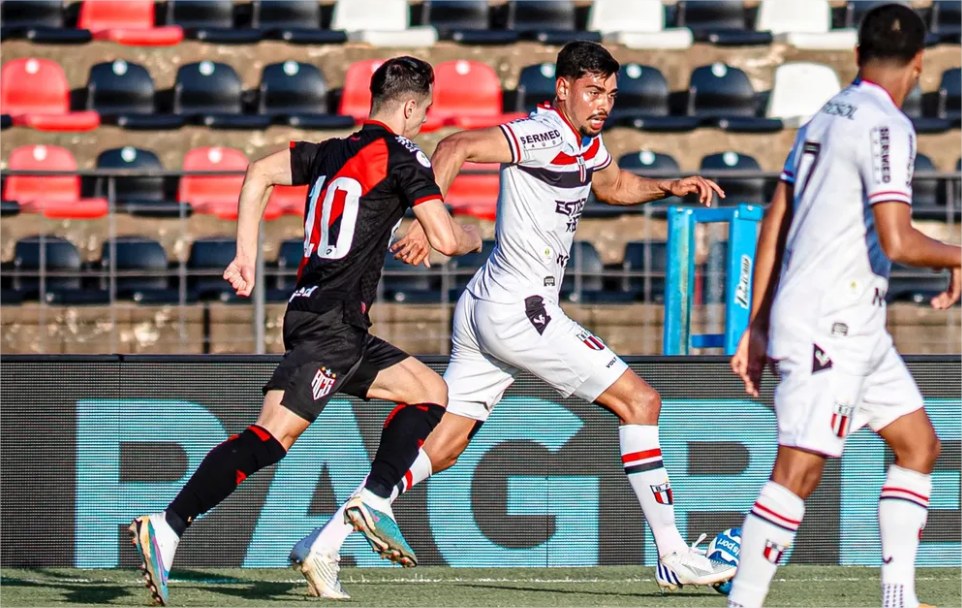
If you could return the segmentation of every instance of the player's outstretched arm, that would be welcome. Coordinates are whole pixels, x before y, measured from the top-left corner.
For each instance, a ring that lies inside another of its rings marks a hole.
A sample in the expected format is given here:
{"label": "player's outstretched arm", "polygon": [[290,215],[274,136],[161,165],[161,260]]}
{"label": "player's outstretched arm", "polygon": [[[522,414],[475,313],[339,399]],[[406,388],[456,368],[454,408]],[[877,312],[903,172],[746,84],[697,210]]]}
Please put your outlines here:
{"label": "player's outstretched arm", "polygon": [[744,333],[730,362],[733,372],[741,378],[749,395],[757,397],[759,393],[761,377],[767,358],[767,347],[770,310],[779,279],[784,248],[793,213],[793,186],[783,181],[779,181],[771,203],[765,213],[757,244],[752,289],[752,307],[749,327]]}
{"label": "player's outstretched arm", "polygon": [[504,133],[500,127],[482,129],[468,130],[453,134],[441,140],[437,146],[431,160],[437,183],[441,190],[445,194],[465,161],[484,163],[513,163],[512,153]]}
{"label": "player's outstretched arm", "polygon": [[431,200],[414,206],[414,213],[431,247],[443,254],[449,256],[455,256],[474,251],[480,251],[482,244],[480,234],[475,226],[469,225],[463,225],[456,223],[441,200]]}
{"label": "player's outstretched arm", "polygon": [[290,151],[286,149],[253,162],[248,166],[239,198],[235,257],[225,270],[223,278],[229,282],[239,296],[248,297],[251,293],[254,286],[259,225],[274,185],[290,185],[292,180]]}
{"label": "player's outstretched arm", "polygon": [[681,197],[691,194],[696,194],[700,203],[709,207],[716,193],[721,198],[725,197],[724,191],[713,181],[699,176],[693,176],[672,180],[658,180],[642,177],[621,169],[613,164],[592,174],[592,190],[599,201],[612,205],[635,205],[660,200],[669,196],[677,196]]}
{"label": "player's outstretched arm", "polygon": [[931,301],[932,306],[939,309],[948,308],[958,301],[960,296],[960,268],[962,268],[962,248],[928,237],[911,225],[911,207],[902,201],[887,201],[874,204],[872,208],[881,247],[890,260],[911,266],[937,268],[948,268],[953,270],[948,289]]}

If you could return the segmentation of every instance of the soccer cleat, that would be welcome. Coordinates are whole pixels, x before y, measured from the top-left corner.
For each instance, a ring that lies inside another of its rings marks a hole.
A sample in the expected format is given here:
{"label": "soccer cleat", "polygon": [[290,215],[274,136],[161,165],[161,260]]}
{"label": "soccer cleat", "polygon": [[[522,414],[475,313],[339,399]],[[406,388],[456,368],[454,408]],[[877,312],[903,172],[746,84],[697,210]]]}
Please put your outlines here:
{"label": "soccer cleat", "polygon": [[374,551],[383,558],[406,567],[416,567],[417,559],[413,550],[404,538],[392,515],[366,504],[361,495],[354,495],[345,505],[345,521],[362,533]]}
{"label": "soccer cleat", "polygon": [[142,560],[141,568],[144,574],[145,584],[154,603],[162,606],[167,605],[169,599],[168,584],[169,571],[180,539],[166,521],[164,513],[136,517],[129,527],[133,543]]}
{"label": "soccer cleat", "polygon": [[703,549],[698,548],[698,544],[705,539],[706,535],[702,534],[694,544],[685,552],[674,552],[661,558],[656,569],[656,581],[663,592],[675,592],[684,585],[712,585],[729,580],[735,576],[736,566],[725,562],[709,559]]}
{"label": "soccer cleat", "polygon": [[343,590],[339,578],[339,563],[340,557],[338,553],[312,550],[313,544],[322,528],[317,528],[314,532],[300,540],[293,548],[289,556],[289,561],[292,568],[303,574],[308,583],[308,595],[329,599],[350,599],[349,595]]}

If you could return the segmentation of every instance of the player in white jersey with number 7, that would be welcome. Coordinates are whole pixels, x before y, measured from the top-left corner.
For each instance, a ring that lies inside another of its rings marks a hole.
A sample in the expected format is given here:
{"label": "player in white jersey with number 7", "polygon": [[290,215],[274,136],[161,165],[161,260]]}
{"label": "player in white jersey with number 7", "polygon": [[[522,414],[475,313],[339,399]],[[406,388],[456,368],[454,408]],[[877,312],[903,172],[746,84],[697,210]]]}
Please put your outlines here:
{"label": "player in white jersey with number 7", "polygon": [[780,377],[775,396],[779,448],[770,480],[762,489],[744,523],[739,567],[728,602],[731,608],[762,607],[779,560],[793,543],[804,514],[804,500],[816,490],[827,457],[841,457],[848,434],[867,425],[887,443],[896,456],[880,492],[878,511],[882,554],[882,607],[918,608],[914,577],[916,553],[927,516],[933,468],[940,446],[918,389],[885,328],[886,296],[891,260],[914,266],[952,269],[949,289],[931,301],[935,308],[947,308],[959,299],[962,249],[927,237],[911,226],[912,180],[915,152],[915,129],[899,108],[921,73],[925,28],[920,18],[904,5],[890,4],[869,11],[859,28],[859,79],[825,104],[812,120],[800,129],[761,229],[754,280],[752,322],[732,360],[732,369],[744,379],[748,394],[756,396],[766,353],[774,361]]}

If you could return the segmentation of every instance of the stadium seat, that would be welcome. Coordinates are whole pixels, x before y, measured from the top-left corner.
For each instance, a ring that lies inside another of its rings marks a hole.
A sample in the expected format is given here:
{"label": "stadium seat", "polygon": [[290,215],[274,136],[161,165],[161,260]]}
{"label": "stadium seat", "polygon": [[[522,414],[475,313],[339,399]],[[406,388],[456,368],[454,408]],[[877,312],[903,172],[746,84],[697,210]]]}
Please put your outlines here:
{"label": "stadium seat", "polygon": [[540,103],[549,102],[554,99],[556,82],[555,73],[555,65],[552,61],[531,65],[523,67],[520,73],[515,98],[517,111],[532,112]]}
{"label": "stadium seat", "polygon": [[346,31],[350,41],[363,42],[376,47],[428,47],[437,43],[437,32],[432,26],[410,26],[408,2],[404,0],[337,0],[333,12],[331,29]]}
{"label": "stadium seat", "polygon": [[482,244],[482,250],[479,252],[471,252],[461,256],[452,257],[448,263],[448,268],[454,275],[454,287],[449,291],[449,295],[452,300],[457,298],[470,281],[473,276],[489,257],[495,246],[495,241],[492,239],[485,239]]}
{"label": "stadium seat", "polygon": [[561,45],[574,40],[586,40],[601,41],[601,33],[576,30],[575,4],[570,0],[509,0],[508,7],[507,29],[518,32],[522,38],[534,40],[544,44]]}
{"label": "stadium seat", "polygon": [[523,113],[502,114],[503,101],[500,80],[492,67],[480,61],[462,60],[453,60],[439,63],[435,67],[434,104],[430,113],[432,118],[445,124],[454,125],[464,128],[477,128],[497,125],[527,115]]}
{"label": "stadium seat", "polygon": [[435,286],[435,272],[422,265],[412,266],[395,259],[393,252],[389,251],[385,255],[385,260],[382,279],[383,298],[388,301],[413,304],[437,302],[441,300],[441,293]]}
{"label": "stadium seat", "polygon": [[896,263],[892,263],[886,300],[889,303],[901,301],[927,305],[931,298],[945,290],[948,285],[949,276],[947,270],[937,270],[909,266]]}
{"label": "stadium seat", "polygon": [[155,103],[155,91],[153,79],[144,67],[135,63],[129,63],[121,58],[114,61],[99,63],[91,66],[86,87],[86,108],[98,112],[103,123],[119,126],[128,129],[140,129],[159,130],[180,128],[184,122],[183,118],[177,115],[157,113]]}
{"label": "stadium seat", "polygon": [[77,44],[91,41],[90,31],[65,27],[63,9],[63,0],[4,0],[0,5],[0,38],[5,39],[23,38],[35,43]]}
{"label": "stadium seat", "polygon": [[456,176],[445,196],[445,203],[450,205],[453,215],[466,215],[481,219],[494,220],[496,216],[497,202],[500,189],[500,178],[496,165],[487,165],[472,163],[466,163],[462,168],[462,172]]}
{"label": "stadium seat", "polygon": [[623,292],[605,289],[603,276],[605,269],[598,251],[590,241],[582,240],[575,240],[570,251],[570,256],[565,267],[565,272],[560,291],[561,297],[568,301],[584,303],[627,301],[631,299]]}
{"label": "stadium seat", "polygon": [[768,44],[772,42],[771,32],[753,30],[748,27],[746,10],[742,0],[711,0],[683,1],[678,2],[677,15],[677,25],[691,29],[695,41],[712,43],[718,45],[745,45]]}
{"label": "stadium seat", "polygon": [[655,67],[634,63],[623,63],[618,71],[618,96],[608,122],[613,125],[624,126],[652,131],[685,131],[698,128],[700,121],[697,117],[669,115],[669,98],[670,92],[667,81],[662,73]]}
{"label": "stadium seat", "polygon": [[111,260],[115,258],[114,269],[116,278],[114,286],[116,297],[120,299],[128,299],[143,303],[170,303],[178,301],[178,290],[171,288],[169,263],[163,246],[155,240],[140,236],[123,236],[103,241],[99,265],[101,270],[100,289],[110,291]]}
{"label": "stadium seat", "polygon": [[766,116],[782,120],[786,125],[795,128],[808,121],[827,101],[842,89],[836,71],[827,65],[809,62],[789,62],[781,65],[775,70],[773,88],[767,105]]}
{"label": "stadium seat", "polygon": [[225,269],[235,257],[236,251],[236,242],[233,238],[221,237],[206,237],[196,239],[191,246],[186,266],[187,272],[187,290],[191,298],[206,300],[235,301],[239,300],[229,283],[222,278]]}
{"label": "stadium seat", "polygon": [[166,23],[183,27],[185,38],[214,43],[227,43],[250,44],[259,41],[262,33],[257,29],[236,28],[233,0],[168,0],[167,4]]}
{"label": "stadium seat", "polygon": [[946,44],[960,44],[960,33],[962,33],[962,4],[957,0],[934,0],[931,9],[931,17],[930,32],[938,37],[939,42]]}
{"label": "stadium seat", "polygon": [[[178,197],[179,201],[190,205],[195,213],[214,215],[222,219],[235,220],[237,216],[237,204],[248,160],[242,151],[231,148],[217,147],[202,147],[190,150],[184,157],[183,166],[184,172],[212,171],[238,172],[237,175],[212,176],[204,175],[187,175],[181,178],[179,186]],[[275,219],[275,215],[268,216],[265,212],[265,219]]]}
{"label": "stadium seat", "polygon": [[845,9],[845,27],[857,30],[862,20],[867,13],[876,7],[884,4],[897,3],[911,7],[911,0],[848,0]]}
{"label": "stadium seat", "polygon": [[701,159],[699,174],[716,181],[726,194],[726,198],[720,201],[720,205],[731,206],[741,203],[758,204],[763,205],[767,203],[764,178],[738,177],[726,177],[726,173],[739,172],[761,172],[761,167],[756,159],[747,155],[742,155],[732,151],[727,151],[706,156]]}
{"label": "stadium seat", "polygon": [[280,243],[277,260],[270,268],[274,277],[274,281],[268,283],[267,298],[273,301],[283,301],[288,299],[296,286],[297,272],[304,253],[303,239],[299,238],[286,239]]}
{"label": "stadium seat", "polygon": [[69,241],[60,237],[49,235],[42,235],[23,238],[17,241],[14,247],[14,255],[11,282],[12,289],[20,294],[23,299],[33,300],[39,297],[50,302],[57,291],[80,291],[82,286],[82,260],[78,249]]}
{"label": "stadium seat", "polygon": [[306,2],[302,0],[254,0],[252,22],[254,28],[259,28],[265,32],[267,38],[276,39],[295,44],[335,44],[347,42],[347,33],[340,30],[323,29],[321,22],[321,6],[316,2]]}
{"label": "stadium seat", "polygon": [[800,49],[811,50],[830,50],[849,51],[857,44],[857,32],[853,29],[831,30],[832,20],[832,9],[828,0],[805,0],[805,2],[794,2],[782,0],[762,0],[758,9],[757,30],[772,32],[776,41],[783,42]]}
{"label": "stadium seat", "polygon": [[[115,210],[136,216],[149,217],[188,217],[192,211],[189,205],[170,200],[165,195],[164,178],[159,176],[140,176],[113,177],[114,183]],[[105,150],[98,155],[96,165],[98,169],[136,170],[141,172],[152,171],[163,171],[163,167],[157,155],[151,151],[128,146]],[[95,194],[99,197],[109,198],[110,177],[98,177],[95,182]]]}
{"label": "stadium seat", "polygon": [[631,241],[626,243],[622,266],[625,275],[621,281],[621,290],[631,295],[634,299],[649,302],[663,302],[667,267],[667,241],[649,241]]}
{"label": "stadium seat", "polygon": [[271,216],[290,215],[303,216],[305,212],[306,200],[309,187],[305,185],[303,186],[274,186],[265,214]]}
{"label": "stadium seat", "polygon": [[176,25],[155,27],[155,5],[153,0],[82,0],[77,27],[91,31],[94,39],[112,41],[119,44],[138,46],[168,46],[178,44],[183,38],[183,29]]}
{"label": "stadium seat", "polygon": [[606,41],[617,43],[633,49],[651,49],[666,50],[687,49],[692,45],[693,39],[691,31],[686,28],[675,28],[665,29],[665,9],[660,0],[594,0],[589,9],[588,30],[600,32]]}
{"label": "stadium seat", "polygon": [[912,217],[918,219],[946,219],[946,208],[939,205],[939,180],[933,179],[926,179],[927,174],[935,174],[937,170],[930,157],[921,153],[916,153],[912,186]]}
{"label": "stadium seat", "polygon": [[[952,121],[947,118],[940,118],[936,116],[929,116],[925,110],[925,106],[931,106],[931,104],[927,104],[920,86],[917,84],[906,97],[901,108],[904,113],[911,119],[916,132],[922,134],[947,132],[952,126]],[[938,93],[935,96],[937,101]]]}
{"label": "stadium seat", "polygon": [[[671,155],[659,153],[648,150],[642,150],[638,152],[627,153],[618,158],[618,167],[642,176],[663,179],[673,178],[682,175],[678,162]],[[655,215],[664,215],[667,211],[667,206],[680,204],[682,200],[673,196],[651,203],[649,203],[638,209],[645,209],[650,208]]]}
{"label": "stadium seat", "polygon": [[259,103],[258,110],[260,114],[271,116],[275,122],[303,129],[340,129],[351,128],[354,124],[353,117],[333,115],[328,112],[327,99],[327,83],[321,71],[315,65],[293,61],[286,61],[265,66],[262,73],[259,89]]}
{"label": "stadium seat", "polygon": [[958,122],[960,118],[960,109],[962,109],[962,78],[962,69],[957,67],[948,69],[943,72],[938,91],[939,100],[938,103],[938,115],[951,121]]}
{"label": "stadium seat", "polygon": [[56,61],[37,58],[19,58],[4,63],[0,72],[0,113],[10,116],[14,126],[24,126],[47,131],[85,131],[95,129],[100,123],[99,115],[93,111],[70,112],[70,88],[63,69]]}
{"label": "stadium seat", "polygon": [[726,130],[750,132],[767,132],[780,130],[783,126],[780,120],[756,117],[757,97],[747,76],[741,69],[721,63],[715,63],[694,69],[691,75],[688,94],[688,114],[702,119],[704,124],[718,127]]}
{"label": "stadium seat", "polygon": [[369,116],[371,103],[370,84],[371,77],[384,61],[380,59],[359,60],[349,65],[345,73],[344,84],[341,94],[338,111],[339,114],[352,117],[358,121],[364,120]]}
{"label": "stadium seat", "polygon": [[[6,182],[2,199],[17,201],[23,213],[39,213],[49,218],[68,219],[91,219],[101,217],[108,213],[108,200],[101,198],[81,198],[81,178],[77,175],[44,176],[34,175],[10,175]],[[30,145],[18,147],[11,151],[6,164],[9,171],[77,171],[77,165],[73,155],[66,148],[49,145]]]}
{"label": "stadium seat", "polygon": [[230,65],[205,60],[181,66],[177,71],[173,95],[173,112],[197,123],[213,128],[238,129],[265,129],[271,122],[271,116],[243,114],[242,93],[242,82],[234,70]]}
{"label": "stadium seat", "polygon": [[17,201],[0,200],[0,217],[8,217],[17,215],[21,212],[20,205]]}
{"label": "stadium seat", "polygon": [[425,0],[422,11],[422,24],[434,27],[440,39],[449,40],[463,44],[508,44],[516,41],[518,37],[516,32],[504,29],[491,29],[490,24],[488,0]]}

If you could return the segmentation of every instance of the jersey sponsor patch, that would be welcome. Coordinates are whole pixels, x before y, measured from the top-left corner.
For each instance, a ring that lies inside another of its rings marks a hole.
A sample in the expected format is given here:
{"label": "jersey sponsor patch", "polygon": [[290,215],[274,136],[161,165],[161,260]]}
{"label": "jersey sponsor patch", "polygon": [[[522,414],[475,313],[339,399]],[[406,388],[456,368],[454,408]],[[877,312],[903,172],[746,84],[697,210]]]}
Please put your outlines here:
{"label": "jersey sponsor patch", "polygon": [[871,130],[871,141],[872,151],[873,173],[874,178],[877,183],[890,183],[891,179],[890,142],[890,129],[885,126],[881,127],[876,127]]}

